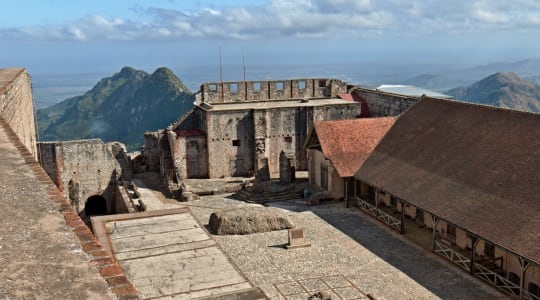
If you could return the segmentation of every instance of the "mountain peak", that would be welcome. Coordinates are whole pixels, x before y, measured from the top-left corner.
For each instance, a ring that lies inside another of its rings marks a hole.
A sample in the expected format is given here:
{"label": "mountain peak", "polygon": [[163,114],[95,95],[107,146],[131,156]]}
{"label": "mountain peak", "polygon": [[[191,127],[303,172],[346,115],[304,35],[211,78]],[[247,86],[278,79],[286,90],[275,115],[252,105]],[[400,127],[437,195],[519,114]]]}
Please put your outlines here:
{"label": "mountain peak", "polygon": [[131,67],[127,66],[126,66],[122,68],[120,72],[116,74],[119,77],[123,78],[127,78],[133,75],[137,70]]}
{"label": "mountain peak", "polygon": [[[37,111],[37,120],[39,124],[40,136],[42,140],[66,140],[96,138],[100,138],[106,142],[111,141],[119,141],[125,144],[132,150],[138,148],[142,144],[143,134],[146,130],[156,130],[167,126],[191,107],[194,97],[170,69],[164,67],[158,69],[151,75],[143,71],[129,67],[125,67],[112,76],[101,79],[92,89],[83,95],[67,99],[51,107]],[[98,132],[92,129],[99,123],[105,130]]]}
{"label": "mountain peak", "polygon": [[478,103],[527,111],[540,112],[540,86],[521,78],[515,72],[498,72],[487,77],[479,81],[468,87],[455,88],[446,92],[446,94],[450,95],[457,99]]}

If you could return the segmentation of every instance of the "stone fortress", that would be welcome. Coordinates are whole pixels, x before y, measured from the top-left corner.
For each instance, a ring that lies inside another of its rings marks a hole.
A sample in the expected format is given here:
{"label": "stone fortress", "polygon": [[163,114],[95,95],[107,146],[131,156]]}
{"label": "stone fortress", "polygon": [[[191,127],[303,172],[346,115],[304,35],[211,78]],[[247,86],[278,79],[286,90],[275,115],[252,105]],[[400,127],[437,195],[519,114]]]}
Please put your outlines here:
{"label": "stone fortress", "polygon": [[[133,197],[130,181],[135,171],[159,172],[161,179],[167,186],[171,195],[178,199],[187,197],[183,182],[192,178],[209,179],[240,178],[255,176],[262,181],[284,177],[290,182],[296,171],[307,171],[307,153],[304,147],[306,137],[314,121],[348,119],[370,116],[396,116],[411,106],[420,98],[387,93],[349,85],[345,82],[336,79],[319,78],[287,80],[262,81],[218,82],[202,84],[192,109],[165,129],[144,134],[144,149],[140,155],[127,154],[122,145],[115,143],[104,143],[99,139],[74,141],[44,142],[38,144],[36,154],[42,166],[78,213],[84,212],[87,205],[92,213],[123,213],[137,211],[140,204]],[[36,143],[25,131],[29,143]],[[239,189],[240,185],[227,190]]]}
{"label": "stone fortress", "polygon": [[[185,208],[161,212],[145,211],[144,198],[132,180],[137,173],[157,173],[170,194],[180,200],[188,200],[185,182],[194,179],[239,183],[230,191],[243,189],[245,181],[294,182],[296,173],[308,170],[308,154],[304,146],[314,122],[372,117],[399,116],[422,99],[422,95],[401,95],[350,85],[340,80],[323,78],[264,81],[216,82],[202,84],[192,109],[166,128],[155,132],[147,132],[144,136],[144,147],[141,153],[129,154],[120,143],[104,143],[100,140],[88,140],[36,143],[33,113],[30,79],[24,69],[0,69],[0,96],[2,128],[14,133],[5,145],[15,144],[26,159],[27,165],[38,159],[42,168],[35,166],[36,176],[49,188],[47,195],[64,218],[67,226],[72,229],[81,246],[75,250],[90,255],[91,265],[97,267],[106,284],[92,276],[92,271],[83,270],[90,279],[78,279],[87,283],[79,289],[94,291],[96,299],[107,298],[111,290],[118,299],[139,299],[138,287],[145,288],[149,282],[136,280],[134,285],[115,260],[129,252],[119,254],[119,244],[111,245],[114,239],[122,239],[123,231],[135,230],[129,226],[123,227],[122,222],[141,222],[141,232],[157,230],[148,227],[154,218],[181,219],[198,229],[196,235],[218,255],[220,251],[214,240],[198,227],[198,223],[186,216],[190,210]],[[227,267],[242,289],[222,299],[234,299],[243,295],[244,299],[266,298],[232,265]],[[101,224],[103,232],[93,232],[103,235],[108,242],[97,241],[88,227],[92,215],[92,225]],[[357,292],[361,290],[346,276],[342,276],[348,288]],[[142,257],[130,257],[127,262],[152,257],[148,249],[144,249]],[[59,253],[69,258],[74,255],[71,250],[61,249]],[[273,284],[283,298],[288,299],[285,289]],[[41,262],[39,274],[46,272],[46,262]],[[73,259],[87,266],[82,257]],[[14,290],[26,288],[23,283]],[[192,295],[203,295],[200,289]],[[372,297],[363,292],[363,299]],[[327,282],[333,291],[338,291],[332,285]],[[55,275],[69,272],[60,270]],[[49,295],[42,298],[55,298]],[[45,173],[49,178],[43,179]]]}
{"label": "stone fortress", "polygon": [[418,98],[388,94],[351,86],[341,80],[319,78],[269,81],[216,82],[203,84],[192,109],[165,130],[145,134],[145,144],[143,153],[146,171],[159,171],[166,182],[180,184],[184,179],[197,178],[257,177],[262,180],[285,177],[290,178],[297,171],[307,171],[307,153],[304,147],[307,135],[314,121],[348,119],[369,116],[391,116],[399,114],[415,103]]}

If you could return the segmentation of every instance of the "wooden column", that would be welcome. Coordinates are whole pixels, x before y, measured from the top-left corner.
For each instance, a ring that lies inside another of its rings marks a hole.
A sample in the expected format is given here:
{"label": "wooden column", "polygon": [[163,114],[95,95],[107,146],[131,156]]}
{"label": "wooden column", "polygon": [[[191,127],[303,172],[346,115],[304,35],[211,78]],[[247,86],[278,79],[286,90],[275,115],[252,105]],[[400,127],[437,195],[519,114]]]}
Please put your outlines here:
{"label": "wooden column", "polygon": [[404,200],[400,199],[399,201],[401,206],[401,219],[400,230],[400,234],[404,234],[405,232],[404,222],[405,220],[405,209],[408,205]]}
{"label": "wooden column", "polygon": [[380,192],[379,188],[375,188],[375,196],[374,194],[375,207],[378,208],[378,202],[379,190]]}
{"label": "wooden column", "polygon": [[356,197],[358,197],[357,192],[357,188],[358,182],[354,177],[353,182],[354,186],[353,188],[354,192],[354,196],[353,199],[355,202],[356,204]]}
{"label": "wooden column", "polygon": [[471,247],[471,252],[470,269],[470,274],[473,275],[474,275],[474,269],[475,253],[475,249],[478,243],[478,238],[474,236],[472,236],[471,239],[472,244]]}
{"label": "wooden column", "polygon": [[431,214],[432,223],[433,221],[432,234],[432,246],[433,252],[435,249],[435,245],[436,237],[437,231],[436,233],[438,222],[439,224],[440,219],[439,217],[432,215]]}
{"label": "wooden column", "polygon": [[520,267],[521,267],[520,286],[520,294],[519,299],[524,299],[523,297],[523,293],[525,282],[525,274],[527,270],[531,263],[520,256],[519,259]]}
{"label": "wooden column", "polygon": [[348,198],[348,180],[350,179],[346,178],[344,180],[344,192],[346,207],[347,208],[349,207]]}

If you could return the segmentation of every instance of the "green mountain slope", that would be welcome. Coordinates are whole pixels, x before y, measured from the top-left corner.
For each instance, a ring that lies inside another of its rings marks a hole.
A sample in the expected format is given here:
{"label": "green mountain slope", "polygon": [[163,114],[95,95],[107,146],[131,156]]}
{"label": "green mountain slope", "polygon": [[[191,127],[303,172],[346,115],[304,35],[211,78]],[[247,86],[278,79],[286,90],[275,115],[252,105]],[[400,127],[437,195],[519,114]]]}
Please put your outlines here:
{"label": "green mountain slope", "polygon": [[540,112],[540,85],[535,84],[521,78],[514,73],[496,73],[485,78],[467,87],[461,87],[452,89],[444,93],[452,96],[457,99],[471,102],[532,112]]}
{"label": "green mountain slope", "polygon": [[67,99],[50,107],[36,111],[40,141],[100,138],[106,141],[120,141],[133,150],[141,146],[143,142],[143,133],[147,130],[153,130],[164,128],[185,112],[190,109],[195,97],[173,72],[166,68],[160,68],[151,74],[125,66],[121,71],[110,77],[101,79],[92,89],[83,95]]}

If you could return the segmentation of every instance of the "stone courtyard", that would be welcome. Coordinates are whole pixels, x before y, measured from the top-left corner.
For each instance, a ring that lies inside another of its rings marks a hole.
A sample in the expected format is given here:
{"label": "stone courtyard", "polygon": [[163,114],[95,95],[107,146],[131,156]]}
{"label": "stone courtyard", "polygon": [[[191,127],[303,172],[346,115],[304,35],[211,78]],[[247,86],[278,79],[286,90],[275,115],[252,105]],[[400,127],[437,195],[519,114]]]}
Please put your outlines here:
{"label": "stone courtyard", "polygon": [[[333,299],[495,299],[506,298],[494,289],[471,277],[432,253],[410,242],[353,208],[345,208],[342,201],[319,206],[306,206],[300,198],[295,201],[275,202],[270,205],[283,209],[298,228],[304,228],[311,247],[288,250],[284,247],[288,241],[288,231],[284,230],[246,235],[212,235],[212,237],[244,276],[256,287],[260,289],[271,299],[306,299],[318,292],[324,292]],[[192,214],[201,226],[207,226],[210,214],[216,211],[237,207],[258,206],[240,201],[231,195],[202,196],[200,200],[181,203],[191,209]]]}

